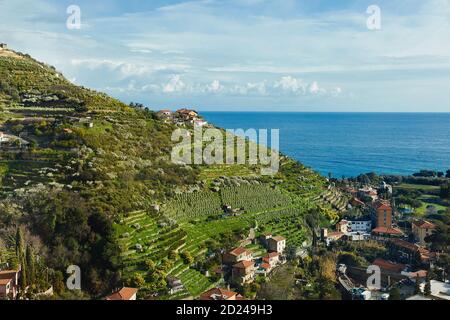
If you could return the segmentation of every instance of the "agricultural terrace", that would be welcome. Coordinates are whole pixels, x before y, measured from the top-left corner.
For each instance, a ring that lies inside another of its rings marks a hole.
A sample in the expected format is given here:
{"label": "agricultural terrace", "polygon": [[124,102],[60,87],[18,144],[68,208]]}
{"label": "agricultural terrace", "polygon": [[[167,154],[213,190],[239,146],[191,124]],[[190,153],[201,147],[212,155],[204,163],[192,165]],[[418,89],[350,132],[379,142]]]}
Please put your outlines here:
{"label": "agricultural terrace", "polygon": [[[271,232],[286,237],[288,246],[301,246],[308,237],[308,231],[303,226],[303,214],[311,206],[307,203],[294,202],[283,192],[265,185],[250,185],[252,186],[230,187],[224,188],[219,192],[208,191],[176,195],[162,210],[163,215],[151,215],[143,211],[132,212],[126,216],[115,226],[122,252],[123,262],[123,274],[130,274],[139,273],[147,280],[149,276],[146,261],[150,259],[158,268],[162,269],[165,277],[169,275],[180,278],[186,289],[168,298],[178,299],[189,296],[196,297],[202,292],[215,285],[215,281],[191,267],[194,262],[205,260],[208,253],[208,241],[215,239],[220,243],[221,236],[230,233],[246,235],[251,228],[257,226],[260,232]],[[240,208],[245,208],[243,213],[226,215],[221,207],[223,203]],[[144,285],[143,289],[153,290],[149,279],[149,286]]]}

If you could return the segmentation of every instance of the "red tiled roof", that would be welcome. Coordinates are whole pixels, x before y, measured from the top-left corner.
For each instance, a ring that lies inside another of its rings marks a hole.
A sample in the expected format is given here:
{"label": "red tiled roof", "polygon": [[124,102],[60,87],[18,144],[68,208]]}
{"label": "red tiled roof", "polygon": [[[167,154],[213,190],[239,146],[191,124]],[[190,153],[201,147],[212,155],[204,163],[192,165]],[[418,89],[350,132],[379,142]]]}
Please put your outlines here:
{"label": "red tiled roof", "polygon": [[0,271],[0,279],[13,279],[19,271],[17,270],[4,270]]}
{"label": "red tiled roof", "polygon": [[373,228],[372,233],[380,234],[397,235],[403,235],[403,232],[400,230],[395,228],[389,227],[378,227],[374,229]]}
{"label": "red tiled roof", "polygon": [[424,220],[417,220],[412,222],[414,225],[420,228],[427,229],[435,229],[436,227],[436,225],[428,221]]}
{"label": "red tiled roof", "polygon": [[106,300],[130,300],[134,294],[135,295],[138,291],[138,289],[134,288],[125,287],[114,293],[106,297]]}
{"label": "red tiled roof", "polygon": [[11,278],[9,279],[0,279],[0,285],[6,285],[12,281],[13,279]]}
{"label": "red tiled roof", "polygon": [[262,263],[261,266],[261,268],[266,269],[270,269],[271,267],[272,266],[268,263]]}
{"label": "red tiled roof", "polygon": [[243,260],[245,261],[241,261],[233,266],[235,268],[244,268],[244,269],[254,265],[255,264],[251,261],[249,261]]}
{"label": "red tiled roof", "polygon": [[267,257],[263,257],[262,261],[263,259],[263,262],[268,263],[270,263],[270,258],[266,256]]}
{"label": "red tiled roof", "polygon": [[239,248],[236,248],[229,252],[229,254],[236,256],[238,256],[244,253],[250,254],[251,252],[251,251],[242,247],[237,247]]}
{"label": "red tiled roof", "polygon": [[373,263],[373,264],[378,266],[382,269],[389,271],[400,273],[402,271],[406,268],[406,266],[402,264],[398,264],[387,261],[383,259],[377,258]]}
{"label": "red tiled roof", "polygon": [[[236,300],[243,297],[241,296],[236,293],[235,292],[219,288],[214,288],[205,292],[200,295],[200,300],[229,300],[235,296],[236,296]],[[242,300],[244,299],[239,299]]]}
{"label": "red tiled roof", "polygon": [[277,252],[271,252],[267,254],[268,259],[269,258],[273,258],[279,256],[279,253]]}
{"label": "red tiled roof", "polygon": [[376,210],[382,209],[383,210],[387,210],[392,209],[390,204],[384,201],[378,201],[374,203],[374,206]]}
{"label": "red tiled roof", "polygon": [[420,248],[418,245],[399,239],[394,239],[390,242],[397,246],[407,249],[411,251],[419,251],[419,247]]}

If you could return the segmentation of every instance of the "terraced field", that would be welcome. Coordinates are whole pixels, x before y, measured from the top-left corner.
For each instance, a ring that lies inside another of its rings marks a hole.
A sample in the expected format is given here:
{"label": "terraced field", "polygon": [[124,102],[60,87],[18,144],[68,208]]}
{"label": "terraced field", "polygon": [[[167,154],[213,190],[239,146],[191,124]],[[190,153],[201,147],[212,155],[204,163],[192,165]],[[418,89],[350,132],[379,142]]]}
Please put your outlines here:
{"label": "terraced field", "polygon": [[[202,192],[178,195],[161,211],[171,219],[177,218],[177,224],[172,220],[172,225],[161,225],[162,218],[153,217],[142,211],[129,213],[115,228],[122,248],[124,264],[124,272],[128,274],[132,272],[146,273],[144,263],[147,258],[158,264],[170,256],[171,250],[190,254],[195,259],[205,257],[207,250],[206,242],[220,235],[232,232],[247,231],[256,224],[265,231],[286,237],[288,245],[301,246],[307,238],[307,232],[302,226],[302,217],[308,205],[300,206],[281,192],[264,185],[251,186],[231,187],[224,188],[220,193]],[[180,278],[186,289],[168,298],[178,299],[190,296],[195,297],[214,285],[208,277],[193,269],[178,255],[174,258],[172,253],[172,266],[167,274]],[[224,216],[220,205],[225,202],[234,207],[245,208],[245,214]]]}

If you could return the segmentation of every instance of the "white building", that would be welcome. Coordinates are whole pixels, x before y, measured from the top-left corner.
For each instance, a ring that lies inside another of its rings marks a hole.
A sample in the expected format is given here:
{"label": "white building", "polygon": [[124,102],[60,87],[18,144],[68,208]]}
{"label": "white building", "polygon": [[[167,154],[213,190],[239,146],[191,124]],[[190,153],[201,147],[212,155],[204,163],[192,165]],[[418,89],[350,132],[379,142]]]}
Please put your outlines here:
{"label": "white building", "polygon": [[369,219],[368,221],[348,221],[347,230],[349,232],[366,232],[370,233],[372,229],[372,223]]}

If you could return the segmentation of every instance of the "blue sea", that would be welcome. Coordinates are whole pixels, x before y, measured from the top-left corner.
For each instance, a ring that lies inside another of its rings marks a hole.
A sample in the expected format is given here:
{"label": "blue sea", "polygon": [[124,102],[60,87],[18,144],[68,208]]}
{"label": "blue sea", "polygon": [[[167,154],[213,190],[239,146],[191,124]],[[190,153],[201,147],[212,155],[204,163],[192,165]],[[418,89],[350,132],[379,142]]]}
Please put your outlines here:
{"label": "blue sea", "polygon": [[408,175],[423,169],[445,171],[450,169],[450,113],[294,113],[246,112],[201,112],[207,121],[225,129],[280,129],[280,152],[294,158],[324,175],[332,174],[336,178],[357,176],[361,173],[374,172],[381,174],[395,174]]}

